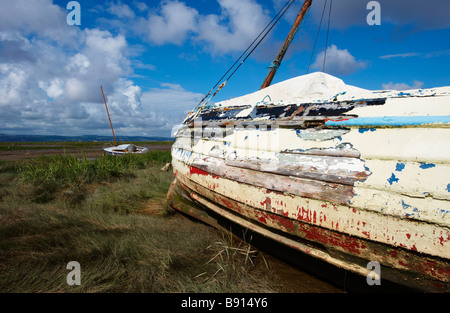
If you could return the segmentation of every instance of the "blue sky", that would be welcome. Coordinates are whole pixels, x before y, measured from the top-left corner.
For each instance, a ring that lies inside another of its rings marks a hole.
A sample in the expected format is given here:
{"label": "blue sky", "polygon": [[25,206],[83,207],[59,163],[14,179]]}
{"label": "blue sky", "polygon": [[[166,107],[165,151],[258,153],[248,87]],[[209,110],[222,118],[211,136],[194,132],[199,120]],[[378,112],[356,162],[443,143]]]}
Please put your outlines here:
{"label": "blue sky", "polygon": [[[79,135],[87,134],[110,135],[110,129],[99,85],[103,85],[114,128],[117,135],[169,136],[172,128],[183,120],[186,115],[228,69],[284,4],[288,0],[128,0],[110,0],[106,1],[80,0],[80,25],[68,25],[67,16],[71,11],[66,8],[68,0],[0,0],[0,133],[13,134]],[[380,25],[368,25],[366,17],[374,9],[367,9],[368,0],[333,0],[325,72],[338,77],[348,84],[372,90],[389,89],[427,88],[450,85],[450,0],[431,0],[426,2],[415,0],[380,1]],[[219,101],[256,91],[263,81],[303,2],[297,0],[264,41],[247,60],[213,100]],[[272,83],[306,74],[325,0],[313,0],[313,4]],[[321,71],[326,38],[328,15],[326,11],[311,64],[310,72]]]}

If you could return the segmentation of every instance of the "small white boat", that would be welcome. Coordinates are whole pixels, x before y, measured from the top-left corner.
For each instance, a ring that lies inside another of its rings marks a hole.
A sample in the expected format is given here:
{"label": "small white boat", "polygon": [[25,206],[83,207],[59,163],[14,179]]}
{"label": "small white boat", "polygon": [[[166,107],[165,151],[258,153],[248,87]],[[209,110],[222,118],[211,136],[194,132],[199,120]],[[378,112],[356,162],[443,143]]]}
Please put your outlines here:
{"label": "small white boat", "polygon": [[133,144],[124,144],[112,147],[104,148],[105,153],[108,154],[116,156],[120,156],[128,154],[143,154],[148,152],[148,148],[140,146],[137,146]]}
{"label": "small white boat", "polygon": [[103,91],[102,86],[100,86],[102,93],[103,98],[105,105],[106,110],[110,124],[114,140],[114,142],[115,146],[106,148],[104,148],[105,153],[110,155],[119,156],[130,154],[143,154],[148,152],[148,148],[140,146],[137,146],[133,144],[127,144],[117,145],[116,139],[114,133],[106,101]]}

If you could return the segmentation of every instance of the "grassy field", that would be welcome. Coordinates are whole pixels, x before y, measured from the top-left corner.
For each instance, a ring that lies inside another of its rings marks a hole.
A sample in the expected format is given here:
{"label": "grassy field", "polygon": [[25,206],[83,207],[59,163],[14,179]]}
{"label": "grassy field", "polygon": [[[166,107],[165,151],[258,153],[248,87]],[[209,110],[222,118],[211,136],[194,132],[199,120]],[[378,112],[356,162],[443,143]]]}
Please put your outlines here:
{"label": "grassy field", "polygon": [[[92,159],[61,155],[45,156],[19,161],[0,161],[0,292],[273,292],[279,290],[276,282],[272,281],[264,266],[264,257],[246,244],[234,241],[223,233],[174,213],[166,204],[166,193],[174,177],[171,171],[160,171],[164,164],[170,161],[170,151],[151,151],[145,155],[115,158],[107,156]],[[68,286],[66,278],[70,271],[66,267],[70,261],[77,261],[81,267],[81,285]]]}

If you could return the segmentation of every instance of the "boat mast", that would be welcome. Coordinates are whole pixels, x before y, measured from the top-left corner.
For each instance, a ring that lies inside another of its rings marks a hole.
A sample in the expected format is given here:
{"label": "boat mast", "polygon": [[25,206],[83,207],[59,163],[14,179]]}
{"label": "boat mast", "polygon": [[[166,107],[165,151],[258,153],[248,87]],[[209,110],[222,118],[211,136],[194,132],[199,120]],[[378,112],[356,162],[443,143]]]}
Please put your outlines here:
{"label": "boat mast", "polygon": [[276,58],[270,67],[270,70],[262,85],[259,89],[264,89],[270,85],[275,74],[278,68],[279,67],[284,56],[296,33],[299,26],[303,18],[311,4],[312,0],[305,0],[305,1],[287,37]]}
{"label": "boat mast", "polygon": [[106,109],[110,124],[111,127],[114,140],[114,143],[116,147],[117,145],[115,137],[113,128],[110,117],[106,102],[102,87],[103,86],[100,86],[101,88],[102,93],[104,102],[105,104]]}

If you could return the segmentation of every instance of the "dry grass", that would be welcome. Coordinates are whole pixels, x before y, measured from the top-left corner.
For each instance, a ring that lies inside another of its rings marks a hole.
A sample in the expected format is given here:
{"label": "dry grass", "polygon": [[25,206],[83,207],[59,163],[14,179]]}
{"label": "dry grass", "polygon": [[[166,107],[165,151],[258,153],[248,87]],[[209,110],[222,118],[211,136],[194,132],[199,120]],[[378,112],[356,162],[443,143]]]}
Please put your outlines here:
{"label": "dry grass", "polygon": [[[167,206],[164,199],[168,188],[173,178],[173,173],[160,170],[170,156],[169,151],[140,158],[118,161],[105,158],[94,161],[67,159],[61,156],[24,162],[0,163],[0,292],[273,292],[271,283],[252,273],[257,264],[264,264],[262,256],[249,245],[236,242],[216,230],[173,213]],[[78,261],[81,266],[81,286],[69,286],[65,280],[69,272],[65,267],[69,261]]]}

